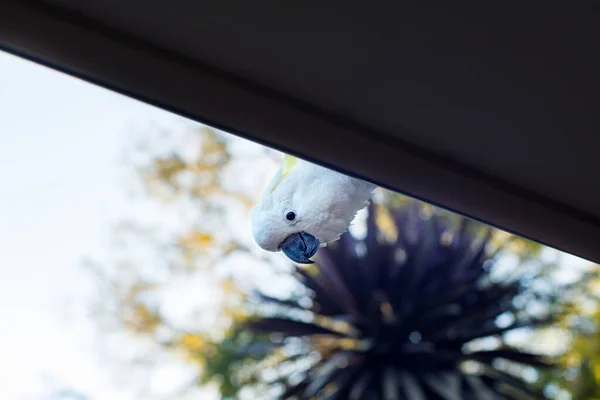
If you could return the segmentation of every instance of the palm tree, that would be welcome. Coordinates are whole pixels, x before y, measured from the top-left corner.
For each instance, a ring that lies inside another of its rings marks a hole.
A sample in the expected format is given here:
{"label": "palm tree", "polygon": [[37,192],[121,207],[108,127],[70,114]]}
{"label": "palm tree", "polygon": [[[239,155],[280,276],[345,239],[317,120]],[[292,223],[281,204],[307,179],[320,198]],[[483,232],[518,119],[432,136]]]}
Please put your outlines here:
{"label": "palm tree", "polygon": [[335,244],[320,250],[314,266],[295,266],[294,275],[304,292],[282,300],[258,292],[256,307],[259,316],[247,324],[254,333],[271,334],[271,340],[240,349],[242,353],[269,350],[261,368],[272,370],[268,384],[280,390],[279,399],[459,400],[544,399],[543,391],[527,382],[518,371],[528,368],[547,368],[553,365],[541,355],[523,351],[500,340],[506,332],[548,323],[548,318],[526,316],[516,308],[512,300],[524,290],[520,281],[496,282],[489,275],[497,257],[488,253],[489,235],[477,239],[467,219],[453,228],[444,217],[434,213],[426,216],[423,206],[417,204],[387,213],[395,222],[385,230],[377,224],[378,206],[370,205],[366,237],[360,240],[347,233]]}

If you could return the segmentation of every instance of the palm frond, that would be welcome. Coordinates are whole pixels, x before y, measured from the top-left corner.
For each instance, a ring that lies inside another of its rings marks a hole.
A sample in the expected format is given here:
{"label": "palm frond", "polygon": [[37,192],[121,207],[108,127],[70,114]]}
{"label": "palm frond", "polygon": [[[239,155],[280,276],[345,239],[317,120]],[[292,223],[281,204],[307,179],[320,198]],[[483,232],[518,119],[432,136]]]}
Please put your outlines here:
{"label": "palm frond", "polygon": [[[523,367],[550,368],[553,364],[541,355],[528,353],[506,345],[492,350],[469,351],[469,343],[484,338],[501,336],[513,330],[533,327],[550,322],[545,318],[533,320],[521,317],[512,300],[524,290],[519,281],[495,282],[490,278],[490,270],[496,259],[487,253],[488,235],[478,239],[470,232],[468,219],[454,229],[440,215],[424,216],[421,207],[416,204],[392,214],[398,233],[394,242],[384,240],[376,221],[376,205],[370,205],[365,239],[359,241],[346,233],[336,244],[319,250],[316,266],[295,268],[294,275],[310,295],[312,302],[302,303],[295,299],[277,299],[259,293],[259,304],[270,305],[282,311],[276,315],[265,315],[249,322],[248,327],[257,332],[279,334],[285,339],[272,346],[282,349],[290,339],[300,340],[318,354],[319,360],[294,373],[302,377],[294,383],[285,383],[282,398],[414,400],[457,400],[468,399],[502,400],[527,398],[544,399],[543,393],[518,377],[496,367],[498,360],[504,360]],[[497,322],[499,315],[512,314],[512,323],[500,326]],[[469,361],[477,367],[467,372],[462,365]]]}

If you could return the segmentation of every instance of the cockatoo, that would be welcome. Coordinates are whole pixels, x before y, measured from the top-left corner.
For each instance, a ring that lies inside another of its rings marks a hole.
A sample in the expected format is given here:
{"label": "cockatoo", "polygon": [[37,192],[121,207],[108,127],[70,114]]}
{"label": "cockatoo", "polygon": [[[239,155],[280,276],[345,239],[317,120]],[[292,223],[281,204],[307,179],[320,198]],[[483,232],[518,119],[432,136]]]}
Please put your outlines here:
{"label": "cockatoo", "polygon": [[252,234],[258,246],[267,251],[275,252],[281,251],[294,262],[306,264],[314,263],[309,259],[317,252],[318,248],[337,240],[348,228],[358,212],[368,204],[376,188],[374,184],[342,174],[285,154],[283,163],[264,191],[261,198],[252,211],[251,218]]}

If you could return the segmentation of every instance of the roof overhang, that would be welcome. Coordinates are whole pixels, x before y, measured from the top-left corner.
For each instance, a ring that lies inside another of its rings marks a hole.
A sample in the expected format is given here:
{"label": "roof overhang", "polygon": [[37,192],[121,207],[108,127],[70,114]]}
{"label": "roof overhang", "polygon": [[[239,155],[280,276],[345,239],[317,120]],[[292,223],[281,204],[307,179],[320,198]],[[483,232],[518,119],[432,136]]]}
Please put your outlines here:
{"label": "roof overhang", "polygon": [[65,0],[35,1],[0,1],[0,48],[138,99],[247,138],[372,181],[594,261],[600,261],[600,134],[600,78],[598,6],[594,1],[584,6],[521,5],[517,8],[431,7],[394,2],[368,3],[354,1],[302,2],[210,0],[173,2],[125,0],[86,2]]}

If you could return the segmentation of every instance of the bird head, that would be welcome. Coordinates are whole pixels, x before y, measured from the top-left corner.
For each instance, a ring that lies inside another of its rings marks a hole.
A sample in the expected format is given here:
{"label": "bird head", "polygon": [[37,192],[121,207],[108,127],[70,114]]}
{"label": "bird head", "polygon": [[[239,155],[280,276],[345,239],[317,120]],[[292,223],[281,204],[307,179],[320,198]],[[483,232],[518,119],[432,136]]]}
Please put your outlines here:
{"label": "bird head", "polygon": [[309,259],[315,255],[319,247],[338,239],[341,234],[346,231],[356,212],[344,213],[341,206],[347,194],[335,190],[336,180],[340,181],[344,176],[286,155],[283,166],[279,169],[265,190],[260,200],[253,209],[251,217],[252,233],[257,244],[264,250],[274,252],[281,251],[294,262],[306,264],[314,263]]}

